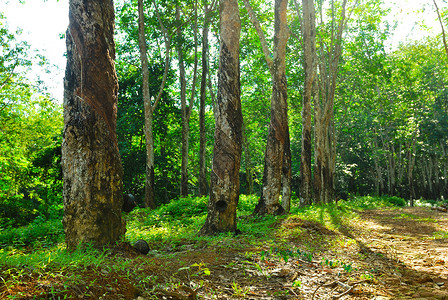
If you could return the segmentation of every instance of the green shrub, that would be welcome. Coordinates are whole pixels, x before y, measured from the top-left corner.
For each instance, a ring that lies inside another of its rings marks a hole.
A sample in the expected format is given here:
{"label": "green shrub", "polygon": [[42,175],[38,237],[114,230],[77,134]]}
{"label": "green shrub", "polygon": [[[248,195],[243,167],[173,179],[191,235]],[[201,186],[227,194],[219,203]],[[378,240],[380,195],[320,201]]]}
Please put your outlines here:
{"label": "green shrub", "polygon": [[27,199],[21,195],[16,195],[10,196],[0,195],[0,227],[4,227],[19,226],[25,225],[32,221],[38,214],[38,212],[35,208],[33,201],[29,199]]}
{"label": "green shrub", "polygon": [[203,214],[207,212],[208,197],[193,197],[189,196],[189,197],[172,200],[170,203],[160,206],[158,210],[160,215],[168,216],[176,219],[181,218],[197,216]]}
{"label": "green shrub", "polygon": [[239,213],[246,214],[251,214],[253,211],[258,202],[259,197],[256,195],[246,195],[242,194],[239,198],[238,209],[237,207]]}
{"label": "green shrub", "polygon": [[403,207],[407,205],[407,201],[405,199],[395,196],[391,196],[393,197],[387,197],[384,199],[395,206],[402,207]]}
{"label": "green shrub", "polygon": [[41,217],[37,217],[33,222],[26,226],[15,228],[9,228],[0,232],[0,246],[4,247],[9,245],[17,247],[32,246],[39,246],[37,245],[48,246],[53,245],[60,242],[64,239],[62,222],[59,220],[52,220],[46,221]]}

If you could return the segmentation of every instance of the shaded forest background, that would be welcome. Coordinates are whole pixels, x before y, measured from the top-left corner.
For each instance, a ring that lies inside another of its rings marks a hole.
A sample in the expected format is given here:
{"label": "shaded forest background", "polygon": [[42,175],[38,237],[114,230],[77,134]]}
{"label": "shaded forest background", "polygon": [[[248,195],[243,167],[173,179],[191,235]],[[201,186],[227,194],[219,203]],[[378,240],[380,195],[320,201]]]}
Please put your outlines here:
{"label": "shaded forest background", "polygon": [[[336,139],[336,172],[335,185],[337,196],[346,200],[349,194],[398,196],[407,199],[439,199],[448,197],[448,89],[448,56],[440,35],[402,43],[391,51],[386,46],[395,26],[385,21],[389,12],[379,0],[360,1],[354,7],[343,38],[343,51],[340,57],[334,108],[334,132]],[[44,56],[34,52],[27,43],[20,40],[20,32],[10,32],[5,18],[0,16],[0,227],[24,225],[36,219],[56,219],[62,217],[62,178],[60,166],[62,131],[62,108],[49,96],[42,82],[31,82],[26,75],[33,64],[48,65]],[[152,99],[158,94],[165,68],[167,48],[164,38],[169,38],[169,65],[166,84],[154,117],[155,161],[155,201],[158,206],[180,197],[181,177],[181,150],[182,138],[181,87],[179,79],[179,58],[182,53],[185,69],[187,98],[192,100],[187,108],[190,113],[188,165],[188,193],[199,196],[199,143],[200,137],[199,114],[200,87],[203,64],[198,63],[196,89],[192,88],[195,60],[202,62],[201,55],[206,55],[205,63],[209,66],[205,104],[206,166],[209,177],[213,146],[214,119],[213,110],[218,59],[218,13],[208,1],[183,1],[181,11],[176,12],[176,4],[170,1],[147,2],[145,15],[150,75],[150,92]],[[120,151],[124,168],[124,191],[135,195],[139,205],[144,206],[146,150],[145,146],[142,83],[142,74],[139,56],[137,13],[136,0],[116,4],[116,66],[119,82],[119,96],[117,130]],[[242,24],[240,57],[241,75],[241,96],[244,122],[243,131],[243,151],[240,179],[242,194],[259,194],[262,183],[264,154],[270,119],[271,76],[256,32],[243,5],[239,5]],[[292,190],[298,198],[300,193],[300,162],[302,123],[301,117],[304,76],[300,13],[301,7],[292,1],[289,8],[288,21],[291,33],[287,48],[287,67],[289,114],[292,160]],[[258,1],[250,1],[269,40],[274,29],[272,4]],[[319,32],[323,41],[331,27],[327,21],[331,19],[329,13],[324,16]],[[201,48],[205,23],[209,24],[207,52]],[[440,14],[443,26],[448,25],[448,9],[441,7]]]}

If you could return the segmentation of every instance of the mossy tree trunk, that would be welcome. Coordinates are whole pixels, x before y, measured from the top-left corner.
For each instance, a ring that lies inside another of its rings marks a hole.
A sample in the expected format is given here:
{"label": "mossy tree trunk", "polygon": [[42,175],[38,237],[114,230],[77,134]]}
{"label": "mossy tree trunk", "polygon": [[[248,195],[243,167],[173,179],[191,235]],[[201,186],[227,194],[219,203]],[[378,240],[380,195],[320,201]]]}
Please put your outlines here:
{"label": "mossy tree trunk", "polygon": [[121,216],[123,198],[122,191],[122,177],[123,173],[116,136],[116,124],[118,81],[115,70],[114,19],[113,1],[109,0],[69,0],[69,25],[66,36],[67,52],[67,64],[64,83],[64,137],[62,147],[62,161],[64,184],[63,198],[64,202],[64,213],[63,222],[67,246],[70,251],[88,243],[99,248],[118,241],[125,232],[125,224]]}
{"label": "mossy tree trunk", "polygon": [[218,73],[218,93],[215,108],[215,141],[211,177],[210,194],[206,222],[200,231],[200,235],[209,235],[221,232],[237,232],[236,217],[236,211],[239,195],[239,175],[242,147],[242,116],[240,96],[239,46],[239,42],[241,26],[237,0],[220,0],[220,24],[221,28],[219,68]]}

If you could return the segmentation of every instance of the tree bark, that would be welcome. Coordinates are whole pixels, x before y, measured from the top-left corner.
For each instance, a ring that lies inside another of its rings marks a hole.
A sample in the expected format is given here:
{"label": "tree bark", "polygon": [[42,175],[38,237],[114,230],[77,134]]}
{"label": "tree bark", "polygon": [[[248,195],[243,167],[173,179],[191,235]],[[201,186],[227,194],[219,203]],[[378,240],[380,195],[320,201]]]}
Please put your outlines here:
{"label": "tree bark", "polygon": [[152,126],[153,128],[153,108],[151,104],[149,85],[149,69],[147,55],[146,39],[145,32],[144,21],[143,4],[142,0],[138,0],[138,10],[139,20],[138,25],[140,54],[140,58],[142,66],[143,99],[144,105],[145,125],[144,130],[146,142],[146,160],[145,195],[144,203],[145,207],[155,208],[154,189],[154,143]]}
{"label": "tree bark", "polygon": [[[346,8],[347,0],[343,0],[341,6],[341,12],[338,20],[336,17],[334,1],[331,1],[331,10],[330,43],[326,45],[321,41],[318,60],[319,73],[318,84],[319,88],[314,99],[315,125],[315,155],[314,178],[314,201],[318,203],[328,203],[333,201],[335,196],[334,181],[335,183],[335,168],[336,154],[335,150],[336,140],[334,124],[334,101],[338,71],[339,60],[342,53],[342,37],[343,31],[346,26]],[[323,14],[321,6],[321,20]]]}
{"label": "tree bark", "polygon": [[115,69],[114,18],[113,0],[98,0],[92,1],[70,0],[69,5],[69,26],[67,32],[67,65],[64,83],[64,138],[62,146],[62,162],[64,182],[63,198],[64,202],[64,213],[63,222],[67,246],[71,252],[77,247],[88,243],[99,248],[117,242],[125,233],[125,221],[120,217],[123,200],[122,189],[122,178],[123,174],[116,136],[116,121],[118,82]]}
{"label": "tree bark", "polygon": [[389,147],[388,157],[389,165],[388,163],[389,177],[389,195],[395,195],[396,179],[396,175],[395,177],[396,172],[395,155],[395,148],[393,144],[392,143]]}
{"label": "tree bark", "polygon": [[200,231],[200,235],[209,235],[221,232],[237,232],[236,216],[239,194],[239,175],[242,147],[242,115],[240,95],[239,45],[241,25],[237,0],[220,0],[220,24],[221,28],[219,69],[218,74],[218,95],[215,110],[215,136],[214,153],[211,178],[210,194],[206,222]]}
{"label": "tree bark", "polygon": [[199,120],[200,141],[199,150],[199,196],[203,196],[207,195],[208,189],[208,185],[206,173],[206,136],[205,117],[206,97],[208,69],[208,48],[209,44],[208,40],[209,28],[209,10],[208,1],[204,0],[204,23],[202,33],[202,69],[201,78],[200,97]]}
{"label": "tree bark", "polygon": [[139,39],[140,59],[142,67],[143,94],[145,125],[144,129],[146,150],[146,168],[145,183],[145,196],[144,203],[145,207],[155,208],[156,206],[155,200],[154,173],[154,148],[153,125],[154,112],[161,98],[166,81],[169,67],[170,53],[170,43],[169,36],[162,22],[157,8],[154,3],[155,9],[164,38],[166,50],[164,73],[157,97],[152,104],[149,87],[149,70],[147,52],[144,17],[143,4],[143,0],[138,0],[138,29]]}
{"label": "tree bark", "polygon": [[384,184],[382,172],[382,168],[380,164],[379,156],[380,150],[378,143],[377,137],[375,134],[374,139],[374,143],[373,156],[375,168],[376,178],[375,177],[376,196],[380,196],[383,194],[384,190]]}
{"label": "tree bark", "polygon": [[253,176],[254,175],[253,168],[251,160],[250,147],[248,139],[247,140],[246,127],[244,123],[243,124],[243,148],[245,155],[246,181],[247,187],[246,194],[249,195],[253,194],[253,187],[254,183]]}
{"label": "tree bark", "polygon": [[438,17],[439,22],[441,26],[442,33],[442,37],[444,45],[444,48],[447,56],[448,58],[448,45],[446,39],[446,35],[443,24],[442,20],[438,6],[436,2],[436,0],[433,0],[433,2],[435,6]]}
{"label": "tree bark", "polygon": [[315,85],[316,69],[316,36],[315,13],[314,3],[313,0],[302,0],[303,12],[303,22],[302,31],[303,39],[305,80],[302,104],[302,137],[301,160],[300,170],[301,182],[300,197],[301,195],[301,205],[308,205],[312,204],[312,174],[311,170],[312,152],[311,132],[312,128],[311,123],[311,106],[313,85]]}
{"label": "tree bark", "polygon": [[[285,187],[282,192],[282,182],[286,184],[290,184],[290,159],[285,159],[289,154],[285,155],[285,143],[289,143],[289,137],[287,103],[286,57],[286,46],[289,35],[289,30],[287,24],[287,0],[275,0],[275,17],[274,51],[272,60],[265,37],[258,20],[250,5],[248,0],[245,0],[245,5],[260,39],[267,64],[270,70],[272,81],[271,110],[271,118],[266,147],[264,164],[263,183],[260,200],[254,210],[254,214],[264,215],[265,214],[281,214],[286,212],[280,203],[280,193],[284,193],[286,198],[284,203],[289,203],[290,193],[290,187]],[[290,206],[285,204],[287,208]]]}
{"label": "tree bark", "polygon": [[287,135],[285,142],[284,149],[283,163],[282,174],[282,199],[281,203],[283,210],[287,213],[289,213],[291,204],[291,198],[292,194],[291,189],[292,174],[291,159],[290,138],[289,131],[289,127],[288,126],[286,135]]}
{"label": "tree bark", "polygon": [[[183,48],[182,39],[183,39],[181,26],[179,26],[177,30],[177,39],[176,48],[178,56],[178,67],[179,71],[180,91],[181,109],[182,121],[181,154],[181,173],[180,196],[184,197],[188,196],[188,175],[187,171],[188,163],[188,140],[189,128],[187,107],[186,100],[186,79],[184,62],[183,55]],[[176,5],[176,20],[179,24],[181,23],[180,16],[180,7],[178,2]]]}
{"label": "tree bark", "polygon": [[[184,47],[182,42],[183,36],[181,26],[177,30],[178,41],[176,45],[176,49],[178,54],[179,70],[179,79],[181,88],[180,91],[181,104],[182,126],[182,132],[181,163],[181,174],[180,197],[188,197],[188,165],[189,143],[189,136],[190,126],[189,124],[195,93],[197,74],[197,15],[196,2],[194,8],[195,15],[194,28],[193,28],[195,48],[194,51],[194,67],[190,101],[187,107],[187,97],[186,86],[187,82],[183,55]],[[176,21],[181,24],[181,20],[180,13],[181,9],[178,3],[176,6]]]}
{"label": "tree bark", "polygon": [[413,172],[415,164],[416,147],[416,143],[417,139],[415,135],[411,142],[410,149],[409,147],[408,154],[408,185],[410,202],[410,206],[413,207],[414,205],[414,200],[416,197],[413,181]]}

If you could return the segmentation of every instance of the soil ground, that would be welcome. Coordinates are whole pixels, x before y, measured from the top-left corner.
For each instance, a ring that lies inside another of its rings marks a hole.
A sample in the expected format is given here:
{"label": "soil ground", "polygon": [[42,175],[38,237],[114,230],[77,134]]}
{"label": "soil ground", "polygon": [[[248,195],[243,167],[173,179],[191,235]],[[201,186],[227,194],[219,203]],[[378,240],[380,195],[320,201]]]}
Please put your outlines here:
{"label": "soil ground", "polygon": [[[45,280],[30,275],[27,285],[10,287],[7,293],[0,287],[0,296],[13,295],[15,289],[30,290],[29,298],[33,298],[32,289],[41,291],[39,298],[55,299],[67,297],[78,299],[194,299],[198,298],[211,299],[372,299],[448,299],[448,214],[423,207],[375,210],[359,212],[360,217],[331,230],[318,223],[304,220],[295,215],[280,219],[272,228],[276,233],[275,240],[268,245],[246,246],[239,244],[238,236],[228,242],[210,247],[199,248],[186,244],[181,252],[163,253],[150,252],[147,256],[138,255],[128,244],[123,244],[114,250],[111,257],[121,257],[128,261],[132,272],[102,267],[87,269],[78,274],[80,284],[67,286],[61,291],[62,281],[56,276]],[[61,274],[61,278],[66,278],[67,274]]]}

